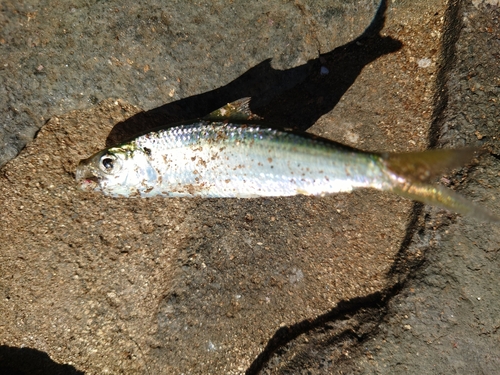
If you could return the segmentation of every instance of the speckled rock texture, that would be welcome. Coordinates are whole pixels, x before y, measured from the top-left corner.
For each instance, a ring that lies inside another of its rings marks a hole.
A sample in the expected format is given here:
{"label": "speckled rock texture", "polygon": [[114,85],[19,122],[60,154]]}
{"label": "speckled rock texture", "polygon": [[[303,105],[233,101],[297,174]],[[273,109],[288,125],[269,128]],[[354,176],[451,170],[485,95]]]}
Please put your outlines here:
{"label": "speckled rock texture", "polygon": [[[110,2],[97,0],[62,2],[51,0],[27,1],[3,1],[0,6],[0,166],[15,156],[51,116],[65,113],[73,109],[83,109],[110,97],[120,98],[148,110],[163,104],[202,93],[225,85],[267,59],[272,59],[273,69],[287,69],[297,66],[351,40],[360,34],[369,23],[376,5],[373,0],[353,1],[302,1],[297,3],[277,1],[220,1],[198,2],[172,1],[166,2],[151,0],[143,2],[128,1]],[[264,80],[259,89],[275,89],[273,82]],[[289,80],[282,85],[294,83]]]}
{"label": "speckled rock texture", "polygon": [[498,212],[498,105],[499,49],[499,9],[493,2],[400,1],[378,11],[375,1],[234,1],[200,2],[3,2],[0,6],[0,100],[3,120],[0,125],[0,200],[3,211],[0,220],[0,373],[41,374],[170,374],[495,373],[499,361],[497,276],[498,226],[481,223],[388,194],[367,190],[321,198],[299,197],[264,199],[113,199],[78,191],[73,180],[76,163],[99,149],[151,128],[203,115],[231,101],[250,96],[252,109],[272,125],[309,132],[365,150],[392,151],[421,150],[429,147],[484,146],[488,151],[471,165],[442,178],[441,182]]}

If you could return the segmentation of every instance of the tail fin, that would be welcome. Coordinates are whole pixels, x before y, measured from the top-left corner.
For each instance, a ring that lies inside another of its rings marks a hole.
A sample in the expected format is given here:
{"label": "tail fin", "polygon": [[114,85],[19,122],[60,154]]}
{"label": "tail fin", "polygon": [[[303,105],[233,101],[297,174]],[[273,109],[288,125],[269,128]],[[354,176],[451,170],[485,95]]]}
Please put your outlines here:
{"label": "tail fin", "polygon": [[427,183],[431,179],[436,177],[446,171],[463,165],[470,161],[477,150],[473,149],[445,150],[440,149],[421,152],[384,154],[382,157],[388,169],[392,174],[393,182],[392,191],[402,196],[424,203],[444,208],[462,214],[472,216],[485,221],[500,222],[500,219],[485,209],[475,205],[464,197],[444,187]]}

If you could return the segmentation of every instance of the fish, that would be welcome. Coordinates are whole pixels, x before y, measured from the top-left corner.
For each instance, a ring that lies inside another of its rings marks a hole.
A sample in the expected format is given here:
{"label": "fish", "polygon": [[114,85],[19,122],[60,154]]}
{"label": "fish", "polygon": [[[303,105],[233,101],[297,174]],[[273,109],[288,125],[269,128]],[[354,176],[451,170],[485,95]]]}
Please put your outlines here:
{"label": "fish", "polygon": [[75,177],[80,189],[84,191],[99,192],[106,196],[132,198],[166,197],[249,198],[302,195],[321,196],[363,188],[391,191],[403,197],[488,221],[499,222],[498,218],[488,211],[451,190],[428,182],[448,170],[461,166],[473,158],[476,149],[438,149],[407,153],[367,152],[305,133],[300,134],[263,125],[260,118],[249,110],[249,98],[244,98],[227,105],[202,118],[164,128],[153,130],[113,147],[107,148],[81,161],[76,168]]}

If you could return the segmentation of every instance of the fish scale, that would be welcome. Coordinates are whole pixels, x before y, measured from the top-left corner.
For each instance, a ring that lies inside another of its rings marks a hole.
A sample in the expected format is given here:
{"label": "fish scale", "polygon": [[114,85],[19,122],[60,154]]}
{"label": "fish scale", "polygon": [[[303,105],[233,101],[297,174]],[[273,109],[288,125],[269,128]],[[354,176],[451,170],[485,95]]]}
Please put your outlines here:
{"label": "fish scale", "polygon": [[[351,190],[358,187],[373,187],[380,188],[391,180],[383,170],[379,158],[371,154],[351,152],[324,142],[273,129],[256,126],[201,122],[193,125],[186,125],[147,134],[134,140],[130,155],[150,151],[148,162],[155,172],[148,174],[148,179],[139,184],[137,192],[141,197],[164,196],[237,197],[242,198],[265,196],[286,196],[299,194],[320,195]],[[142,164],[141,169],[150,168]],[[111,148],[110,152],[118,151]]]}

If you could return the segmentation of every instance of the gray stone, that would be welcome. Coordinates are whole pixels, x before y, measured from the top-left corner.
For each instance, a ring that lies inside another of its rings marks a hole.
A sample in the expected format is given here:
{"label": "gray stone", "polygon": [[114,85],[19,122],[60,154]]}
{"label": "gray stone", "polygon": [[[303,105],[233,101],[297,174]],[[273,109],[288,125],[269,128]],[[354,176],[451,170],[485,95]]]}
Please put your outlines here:
{"label": "gray stone", "polygon": [[398,1],[389,7],[385,24],[375,22],[360,39],[377,8],[373,1],[234,2],[109,3],[100,1],[53,5],[51,1],[2,5],[0,16],[2,139],[1,163],[8,162],[25,144],[29,145],[1,170],[0,263],[0,368],[29,372],[41,367],[64,373],[228,373],[404,373],[495,372],[498,360],[498,295],[496,288],[498,231],[495,227],[383,193],[364,191],[321,198],[302,197],[242,200],[141,200],[111,199],[75,190],[73,174],[77,160],[139,131],[204,114],[232,100],[251,95],[251,108],[274,125],[306,131],[365,150],[392,151],[421,150],[431,146],[485,145],[492,151],[480,157],[475,165],[446,176],[440,181],[479,201],[496,202],[498,138],[497,84],[490,77],[498,77],[498,9],[490,4]]}

